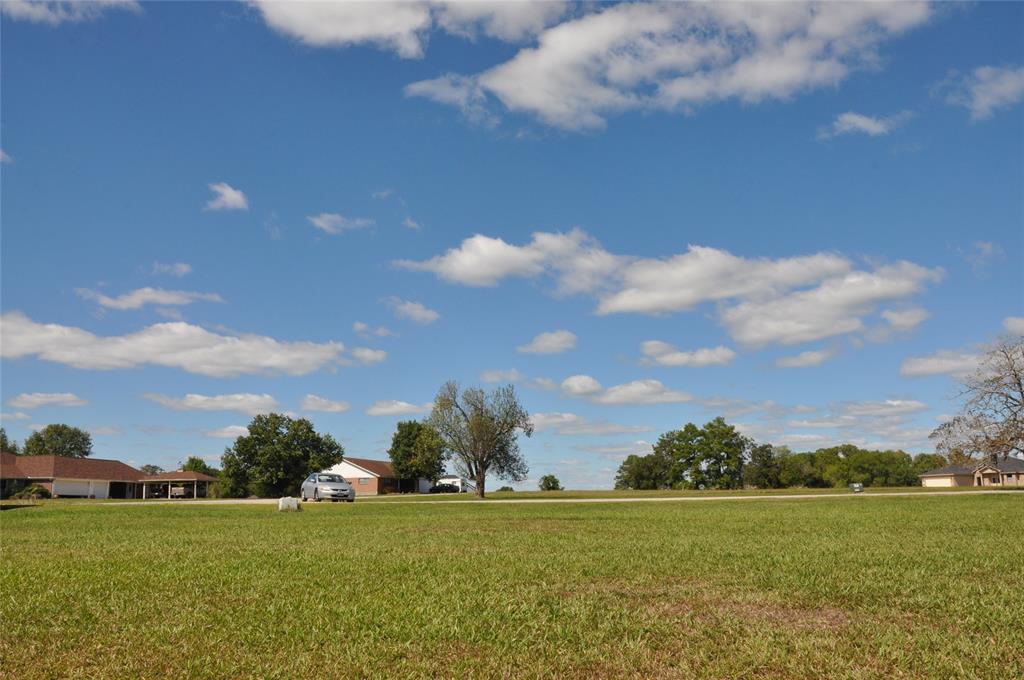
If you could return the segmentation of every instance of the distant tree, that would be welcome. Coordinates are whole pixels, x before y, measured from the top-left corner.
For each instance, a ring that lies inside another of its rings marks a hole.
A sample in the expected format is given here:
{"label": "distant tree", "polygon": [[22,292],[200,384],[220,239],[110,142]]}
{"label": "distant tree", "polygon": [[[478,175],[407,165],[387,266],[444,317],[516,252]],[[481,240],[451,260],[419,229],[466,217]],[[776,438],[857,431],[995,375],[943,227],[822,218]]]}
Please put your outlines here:
{"label": "distant tree", "polygon": [[718,417],[699,428],[691,422],[679,430],[667,432],[660,436],[654,447],[654,453],[673,461],[670,478],[672,486],[684,488],[711,488],[728,489],[741,488],[743,481],[743,466],[753,442],[748,438],[742,435],[722,418]]}
{"label": "distant tree", "polygon": [[416,479],[420,478],[435,481],[445,473],[445,452],[444,443],[436,431],[429,425],[416,421],[403,421],[398,423],[388,453],[397,476],[401,479]]}
{"label": "distant tree", "polygon": [[514,488],[508,485],[500,487],[497,491],[500,492],[514,492]]}
{"label": "distant tree", "polygon": [[563,489],[557,477],[552,474],[548,474],[541,477],[539,481],[539,489],[542,491],[561,491]]}
{"label": "distant tree", "polygon": [[56,455],[77,458],[88,457],[92,451],[92,444],[91,435],[82,429],[64,424],[51,424],[34,432],[25,440],[23,448],[23,455]]}
{"label": "distant tree", "polygon": [[165,471],[162,468],[156,465],[150,464],[145,464],[140,467],[140,471],[141,471],[147,475],[156,475]]}
{"label": "distant tree", "polygon": [[460,394],[457,382],[451,381],[441,387],[427,422],[437,432],[451,456],[460,475],[470,478],[475,482],[477,497],[485,497],[486,476],[490,473],[508,481],[522,481],[528,472],[528,466],[518,448],[517,433],[521,432],[528,437],[533,434],[533,425],[526,410],[519,403],[512,385],[497,388],[490,393],[478,388],[468,388]]}
{"label": "distant tree", "polygon": [[189,456],[185,463],[182,466],[180,470],[196,472],[212,476],[218,476],[220,471],[207,464],[207,463],[197,456]]}
{"label": "distant tree", "polygon": [[220,493],[227,497],[245,496],[251,493],[265,497],[285,495],[296,495],[302,482],[311,472],[323,470],[341,462],[345,450],[328,434],[322,435],[316,432],[311,422],[305,419],[293,419],[281,413],[258,414],[248,426],[248,434],[237,438],[233,446],[226,449],[222,459],[222,482]]}
{"label": "distant tree", "polygon": [[[915,476],[933,470],[941,468],[947,465],[951,464],[943,455],[935,453],[930,454],[926,453],[922,453],[914,456],[912,466],[912,471]],[[917,477],[917,484],[921,480]]]}
{"label": "distant tree", "polygon": [[763,489],[781,488],[781,479],[782,467],[780,458],[773,446],[769,444],[758,444],[751,447],[749,459],[743,469],[743,480],[745,485]]}
{"label": "distant tree", "polygon": [[960,414],[938,427],[931,435],[938,452],[944,454],[951,460],[961,460],[977,457],[995,461],[1013,454],[1024,454],[1024,336],[1010,336],[997,343],[986,352],[975,371],[961,380],[961,396],[964,400]]}
{"label": "distant tree", "polygon": [[657,453],[653,453],[643,456],[634,454],[630,455],[620,464],[615,479],[615,489],[622,490],[646,490],[667,489],[671,487],[671,472],[673,461],[667,456]]}
{"label": "distant tree", "polygon": [[0,427],[0,451],[17,455],[20,453],[18,445],[16,441],[8,438],[7,434],[4,428]]}

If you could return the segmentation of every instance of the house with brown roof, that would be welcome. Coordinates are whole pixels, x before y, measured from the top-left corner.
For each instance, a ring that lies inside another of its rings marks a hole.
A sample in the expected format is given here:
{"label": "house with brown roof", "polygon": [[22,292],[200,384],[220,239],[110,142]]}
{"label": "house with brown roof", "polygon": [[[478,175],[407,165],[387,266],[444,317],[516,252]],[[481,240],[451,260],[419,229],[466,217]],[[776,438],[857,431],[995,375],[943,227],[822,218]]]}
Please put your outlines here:
{"label": "house with brown roof", "polygon": [[358,495],[374,495],[405,492],[426,493],[432,485],[432,480],[420,479],[399,479],[390,462],[345,456],[341,463],[322,472],[339,474],[352,485]]}
{"label": "house with brown roof", "polygon": [[100,499],[113,498],[122,499],[145,498],[195,498],[208,496],[210,484],[220,481],[215,477],[198,472],[184,471],[166,472],[155,475],[148,475],[120,461],[94,458],[74,458],[52,455],[20,456],[0,451],[0,495],[6,497],[11,492],[28,484],[38,484],[48,490],[53,497],[92,498]]}
{"label": "house with brown roof", "polygon": [[986,461],[969,466],[959,465],[951,465],[924,473],[919,476],[924,487],[980,486],[1024,487],[1024,460],[1012,456],[996,462]]}

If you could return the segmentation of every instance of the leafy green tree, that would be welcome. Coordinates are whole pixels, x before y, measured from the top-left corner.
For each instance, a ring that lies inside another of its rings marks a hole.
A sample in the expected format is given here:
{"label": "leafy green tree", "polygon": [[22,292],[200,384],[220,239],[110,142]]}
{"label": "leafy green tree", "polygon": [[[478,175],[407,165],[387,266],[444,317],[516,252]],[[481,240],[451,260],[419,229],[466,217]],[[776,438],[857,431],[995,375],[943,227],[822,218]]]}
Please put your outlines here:
{"label": "leafy green tree", "polygon": [[671,486],[685,488],[713,488],[728,489],[741,488],[743,481],[743,469],[752,441],[742,435],[722,418],[718,417],[699,428],[691,422],[679,430],[667,432],[660,436],[654,448],[656,454],[672,461],[670,480]]}
{"label": "leafy green tree", "polygon": [[920,484],[920,474],[944,467],[951,464],[942,454],[936,453],[922,453],[914,456],[912,466],[912,472],[916,479],[916,484]]}
{"label": "leafy green tree", "polygon": [[17,455],[20,451],[16,441],[8,438],[7,434],[4,428],[0,427],[0,451]]}
{"label": "leafy green tree", "polygon": [[615,480],[615,490],[648,490],[667,489],[671,487],[671,474],[673,462],[670,458],[660,453],[653,453],[641,456],[634,454],[627,456],[618,469]]}
{"label": "leafy green tree", "polygon": [[420,478],[435,481],[445,473],[445,452],[444,443],[436,431],[430,426],[418,421],[403,421],[398,423],[388,452],[395,472],[399,479],[416,479]]}
{"label": "leafy green tree", "polygon": [[140,467],[140,471],[141,471],[147,475],[156,475],[165,471],[162,468],[156,465],[152,464],[145,464]]}
{"label": "leafy green tree", "polygon": [[91,435],[82,429],[64,424],[50,424],[40,430],[34,432],[25,440],[23,448],[23,455],[54,455],[78,458],[88,457],[92,452],[92,444]]}
{"label": "leafy green tree", "polygon": [[556,476],[552,474],[548,474],[541,477],[539,481],[539,489],[542,491],[559,491],[564,490]]}
{"label": "leafy green tree", "polygon": [[341,462],[345,450],[330,435],[317,433],[309,420],[292,418],[278,413],[256,415],[248,427],[248,434],[237,438],[233,446],[226,449],[222,459],[222,478],[221,495],[238,497],[252,493],[264,497],[296,495],[302,482],[311,472],[323,470]]}
{"label": "leafy green tree", "polygon": [[769,444],[757,444],[750,449],[750,458],[743,469],[743,480],[745,485],[762,489],[782,488],[781,479],[782,467],[780,458],[775,447]]}
{"label": "leafy green tree", "polygon": [[207,464],[207,463],[197,456],[189,456],[185,463],[180,467],[184,471],[189,471],[196,472],[213,476],[218,476],[220,471]]}
{"label": "leafy green tree", "polygon": [[514,488],[508,485],[500,487],[497,491],[500,492],[514,492]]}
{"label": "leafy green tree", "polygon": [[528,437],[533,434],[533,425],[527,412],[518,401],[512,385],[497,388],[490,393],[478,388],[470,388],[460,392],[457,382],[451,381],[441,387],[427,422],[437,432],[451,456],[459,474],[474,480],[477,497],[484,498],[486,478],[490,472],[507,481],[522,481],[528,473],[528,466],[520,452],[516,433],[521,432]]}

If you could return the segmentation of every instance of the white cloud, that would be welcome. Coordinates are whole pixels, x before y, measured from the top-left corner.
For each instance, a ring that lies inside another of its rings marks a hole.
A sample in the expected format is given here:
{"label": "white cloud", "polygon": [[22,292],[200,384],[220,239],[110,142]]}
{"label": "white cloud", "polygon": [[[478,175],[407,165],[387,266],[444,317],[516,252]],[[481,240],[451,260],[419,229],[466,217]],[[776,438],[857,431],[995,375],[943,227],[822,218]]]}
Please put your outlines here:
{"label": "white cloud", "polygon": [[942,375],[962,376],[973,372],[978,366],[981,358],[978,354],[967,352],[947,350],[940,350],[929,356],[921,357],[911,357],[903,361],[900,371],[901,375],[911,377],[917,376]]}
{"label": "white cloud", "polygon": [[152,270],[152,275],[168,275],[179,278],[191,273],[192,269],[191,265],[184,263],[166,263],[154,262]]}
{"label": "white cloud", "polygon": [[363,337],[368,337],[372,336],[381,337],[387,337],[395,335],[391,330],[383,326],[379,326],[375,328],[371,327],[370,325],[360,321],[355,321],[352,327],[354,331]]}
{"label": "white cloud", "polygon": [[0,413],[0,421],[8,421],[13,420],[17,421],[30,419],[32,417],[30,415],[23,412],[17,412],[13,413]]}
{"label": "white cloud", "polygon": [[577,336],[572,332],[565,330],[557,330],[559,331],[545,332],[541,333],[534,337],[532,341],[525,345],[517,346],[517,351],[521,353],[550,354],[561,353],[569,350],[575,348],[577,340]]}
{"label": "white cloud", "polygon": [[874,117],[853,112],[842,113],[827,127],[819,129],[818,138],[823,140],[850,134],[863,134],[874,137],[886,135],[911,120],[915,114],[911,111],[905,111],[886,117]]}
{"label": "white cloud", "polygon": [[841,412],[854,417],[894,416],[920,412],[928,409],[927,404],[914,400],[885,400],[883,401],[870,401],[848,402],[841,405]]}
{"label": "white cloud", "polygon": [[629,455],[635,455],[642,456],[647,455],[653,452],[653,445],[649,442],[642,440],[618,444],[603,445],[579,444],[573,446],[574,449],[596,454],[604,458],[617,461],[623,460]]}
{"label": "white cloud", "polygon": [[174,306],[188,305],[198,301],[221,303],[225,301],[217,294],[186,291],[168,290],[147,287],[128,292],[117,297],[111,297],[90,289],[78,288],[74,290],[80,297],[97,302],[102,307],[119,310],[132,310],[139,309],[147,305]]}
{"label": "white cloud", "polygon": [[85,405],[89,402],[72,393],[22,393],[8,400],[8,405],[18,409],[22,409],[29,410],[46,406],[69,406],[76,407]]}
{"label": "white cloud", "polygon": [[972,244],[970,249],[965,252],[961,249],[957,249],[963,254],[964,258],[976,272],[982,272],[995,262],[1005,258],[1005,252],[1001,245],[992,242],[982,241],[977,241]]}
{"label": "white cloud", "polygon": [[4,0],[0,5],[0,12],[9,19],[47,24],[54,26],[64,23],[78,23],[97,19],[109,10],[119,9],[137,12],[141,11],[140,5],[134,0],[45,1],[29,0]]}
{"label": "white cloud", "polygon": [[351,350],[352,356],[361,363],[368,365],[380,363],[386,360],[388,353],[384,350],[361,347],[356,347]]}
{"label": "white cloud", "polygon": [[37,323],[19,312],[9,312],[0,316],[3,338],[0,355],[9,359],[33,357],[82,369],[108,370],[133,368],[149,364],[183,369],[188,372],[215,377],[231,377],[249,374],[275,374],[304,375],[337,363],[344,349],[341,342],[280,341],[266,336],[244,334],[230,335],[211,332],[201,327],[182,322],[154,324],[136,332],[118,336],[98,336],[77,327]]}
{"label": "white cloud", "polygon": [[341,233],[346,230],[351,230],[369,227],[374,224],[374,220],[366,218],[349,218],[336,213],[321,213],[315,216],[311,216],[307,217],[308,221],[316,228],[330,235],[336,235]]}
{"label": "white cloud", "polygon": [[970,73],[962,76],[955,74],[939,85],[939,91],[946,91],[946,102],[953,105],[965,107],[970,111],[972,121],[986,120],[999,110],[1009,108],[1024,100],[1024,67],[1005,67],[981,66]]}
{"label": "white cloud", "polygon": [[476,235],[465,240],[459,248],[450,250],[444,255],[422,262],[402,260],[396,262],[396,266],[415,271],[429,271],[448,281],[474,286],[492,286],[508,276],[535,276],[543,271],[542,262],[545,254],[511,245],[499,238]]}
{"label": "white cloud", "polygon": [[567,3],[544,0],[529,0],[517,2],[450,2],[436,3],[435,19],[439,27],[452,34],[473,38],[480,32],[488,36],[509,42],[519,41],[533,36],[566,13]]}
{"label": "white cloud", "polygon": [[395,400],[380,400],[375,402],[365,410],[366,415],[375,416],[389,416],[412,415],[425,413],[430,410],[432,404],[428,404],[420,406],[407,402]]}
{"label": "white cloud", "polygon": [[249,432],[247,426],[235,425],[222,428],[205,431],[206,436],[216,438],[224,438],[235,439],[239,437],[248,436]]}
{"label": "white cloud", "polygon": [[394,188],[385,188],[373,192],[371,195],[372,198],[379,200],[383,200],[389,198],[397,192]]}
{"label": "white cloud", "polygon": [[553,431],[557,434],[571,436],[577,435],[584,436],[602,436],[629,433],[637,433],[650,431],[650,428],[642,426],[631,426],[621,425],[604,421],[591,421],[580,415],[569,413],[551,412],[553,413],[535,413],[530,416],[536,431]]}
{"label": "white cloud", "polygon": [[122,434],[121,429],[115,426],[96,426],[88,428],[89,433],[94,436],[118,436]]}
{"label": "white cloud", "polygon": [[776,366],[782,368],[800,368],[817,366],[822,364],[834,355],[834,351],[830,350],[810,350],[798,354],[794,356],[781,357],[774,362]]}
{"label": "white cloud", "polygon": [[410,217],[406,217],[401,224],[409,229],[418,230],[422,228],[422,225]]}
{"label": "white cloud", "polygon": [[881,315],[895,331],[911,331],[930,316],[926,309],[918,308],[912,308],[903,310],[882,310]]}
{"label": "white cloud", "polygon": [[686,393],[670,389],[657,380],[651,379],[644,379],[610,387],[592,400],[598,403],[610,405],[627,404],[643,404],[676,403],[691,401],[693,397]]}
{"label": "white cloud", "polygon": [[497,369],[485,371],[480,375],[480,380],[486,383],[512,383],[521,381],[524,377],[517,369]]}
{"label": "white cloud", "polygon": [[346,401],[333,401],[312,394],[308,394],[302,399],[301,406],[301,410],[311,412],[321,412],[340,413],[347,412],[350,408],[350,403]]}
{"label": "white cloud", "polygon": [[183,397],[177,398],[160,394],[148,393],[142,396],[169,409],[180,411],[234,411],[248,415],[253,415],[272,412],[278,409],[278,403],[270,394],[263,394],[241,393],[209,396],[198,394],[187,394]]}
{"label": "white cloud", "polygon": [[396,317],[410,320],[417,323],[426,324],[432,323],[436,321],[440,318],[440,314],[418,302],[404,300],[396,297],[392,297],[387,302],[391,306]]}
{"label": "white cloud", "polygon": [[236,189],[224,182],[208,184],[208,188],[216,194],[214,198],[210,199],[205,206],[205,210],[211,211],[224,210],[248,210],[249,207],[247,198],[241,190]]}
{"label": "white cloud", "polygon": [[653,340],[642,342],[641,350],[644,355],[643,363],[650,365],[702,367],[712,365],[727,365],[732,361],[736,354],[732,349],[722,346],[711,348],[702,348],[691,351],[680,351],[669,343]]}
{"label": "white cloud", "polygon": [[561,387],[564,392],[571,396],[587,396],[596,394],[601,392],[603,388],[599,382],[591,376],[585,375],[574,375],[567,378],[561,383]]}
{"label": "white cloud", "polygon": [[407,86],[406,94],[430,97],[444,103],[460,105],[450,90],[455,89],[479,109],[484,98],[495,97],[507,110],[534,115],[547,124],[570,130],[602,128],[608,115],[637,110],[690,111],[701,104],[728,99],[756,102],[767,99],[785,99],[803,91],[839,85],[853,70],[878,64],[877,47],[882,42],[926,22],[931,12],[927,3],[905,3],[629,3],[605,5],[540,32],[536,44],[521,50],[510,60],[476,75],[449,74]]}
{"label": "white cloud", "polygon": [[[15,159],[4,151],[3,149],[0,149],[0,163],[6,164],[13,163]],[[4,7],[1,3],[0,7]]]}
{"label": "white cloud", "polygon": [[1009,333],[1013,334],[1024,335],[1024,317],[1006,317],[1003,322],[1004,329]]}
{"label": "white cloud", "polygon": [[547,391],[557,390],[559,386],[557,382],[551,379],[542,377],[534,378],[529,381],[529,386],[536,389]]}

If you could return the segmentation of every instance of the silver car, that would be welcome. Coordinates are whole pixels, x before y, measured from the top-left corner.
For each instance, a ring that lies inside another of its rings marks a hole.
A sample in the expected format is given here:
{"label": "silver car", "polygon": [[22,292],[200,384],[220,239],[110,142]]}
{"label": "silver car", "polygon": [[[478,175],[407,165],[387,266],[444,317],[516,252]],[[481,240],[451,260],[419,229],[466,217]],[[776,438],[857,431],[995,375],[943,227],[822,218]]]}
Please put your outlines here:
{"label": "silver car", "polygon": [[322,500],[354,502],[355,496],[355,490],[341,475],[326,473],[313,473],[302,484],[300,494],[302,501],[312,500],[318,502]]}

